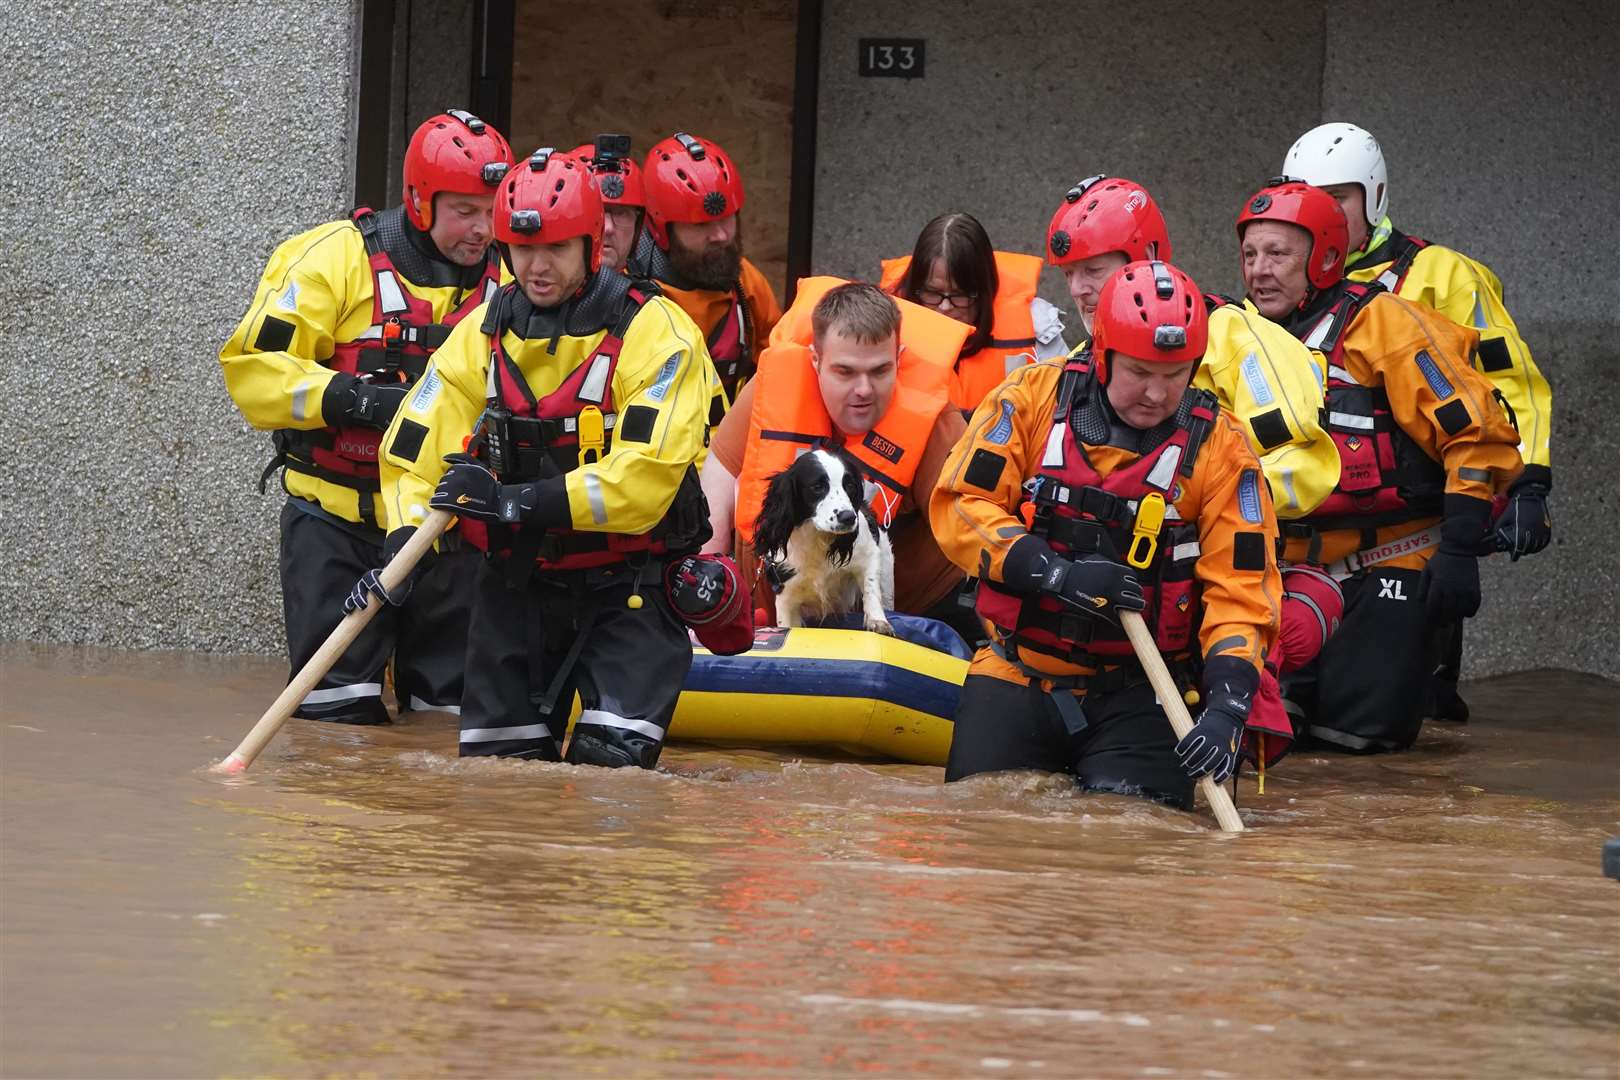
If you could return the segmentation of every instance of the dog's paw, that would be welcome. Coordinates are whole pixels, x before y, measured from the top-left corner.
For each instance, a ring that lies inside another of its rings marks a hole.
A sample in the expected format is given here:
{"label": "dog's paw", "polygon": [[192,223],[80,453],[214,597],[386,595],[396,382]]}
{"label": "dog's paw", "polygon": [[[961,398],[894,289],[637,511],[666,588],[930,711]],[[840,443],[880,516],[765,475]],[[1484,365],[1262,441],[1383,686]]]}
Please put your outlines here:
{"label": "dog's paw", "polygon": [[865,618],[864,629],[871,632],[893,637],[896,633],[889,621],[882,616]]}

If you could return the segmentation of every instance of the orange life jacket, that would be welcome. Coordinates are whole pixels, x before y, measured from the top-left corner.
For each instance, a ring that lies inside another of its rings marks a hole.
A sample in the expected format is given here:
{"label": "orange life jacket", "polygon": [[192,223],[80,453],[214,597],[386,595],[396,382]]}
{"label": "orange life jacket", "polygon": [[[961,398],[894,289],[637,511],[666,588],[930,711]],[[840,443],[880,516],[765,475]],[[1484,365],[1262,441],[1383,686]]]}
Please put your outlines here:
{"label": "orange life jacket", "polygon": [[809,348],[812,342],[811,313],[823,294],[846,282],[833,276],[801,279],[794,303],[773,331],[770,345],[760,357],[753,409],[737,495],[736,524],[746,542],[752,543],[757,519],[771,478],[790,467],[799,455],[820,445],[839,444],[861,461],[865,473],[877,488],[870,501],[881,524],[888,526],[910,485],[939,415],[950,405],[949,386],[952,365],[972,328],[907,301],[896,299],[901,315],[899,368],[894,396],[876,427],[862,438],[846,440],[836,431],[823,403]]}
{"label": "orange life jacket", "polygon": [[[996,251],[994,256],[999,282],[992,308],[993,320],[990,342],[975,353],[958,357],[954,366],[950,388],[952,404],[971,412],[1013,369],[1035,360],[1037,339],[1030,308],[1038,290],[1042,261],[1036,256]],[[911,256],[883,260],[880,287],[892,294],[898,293],[911,262]]]}

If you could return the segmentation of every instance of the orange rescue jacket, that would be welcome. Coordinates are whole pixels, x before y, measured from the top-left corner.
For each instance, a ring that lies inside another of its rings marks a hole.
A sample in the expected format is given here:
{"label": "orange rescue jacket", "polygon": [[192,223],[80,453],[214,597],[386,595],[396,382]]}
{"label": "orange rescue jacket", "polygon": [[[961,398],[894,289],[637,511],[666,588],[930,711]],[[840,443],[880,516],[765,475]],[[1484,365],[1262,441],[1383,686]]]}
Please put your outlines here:
{"label": "orange rescue jacket", "polygon": [[789,467],[801,453],[827,443],[839,443],[861,461],[866,475],[878,488],[870,500],[881,524],[887,527],[909,488],[940,413],[950,405],[949,386],[952,366],[972,328],[919,306],[896,298],[901,313],[900,354],[895,394],[877,427],[858,440],[842,440],[823,404],[810,352],[812,340],[811,312],[824,294],[845,281],[827,276],[801,279],[794,303],[772,332],[771,343],[760,358],[755,395],[737,496],[736,525],[744,540],[752,545],[756,522],[771,478]]}
{"label": "orange rescue jacket", "polygon": [[[952,403],[964,411],[972,411],[1013,369],[1036,360],[1037,339],[1031,313],[1031,304],[1036,296],[1043,264],[1039,256],[995,251],[994,256],[999,282],[992,309],[993,321],[990,343],[969,356],[959,356],[954,365],[950,389]],[[911,256],[883,260],[880,287],[891,294],[897,294],[911,263]]]}

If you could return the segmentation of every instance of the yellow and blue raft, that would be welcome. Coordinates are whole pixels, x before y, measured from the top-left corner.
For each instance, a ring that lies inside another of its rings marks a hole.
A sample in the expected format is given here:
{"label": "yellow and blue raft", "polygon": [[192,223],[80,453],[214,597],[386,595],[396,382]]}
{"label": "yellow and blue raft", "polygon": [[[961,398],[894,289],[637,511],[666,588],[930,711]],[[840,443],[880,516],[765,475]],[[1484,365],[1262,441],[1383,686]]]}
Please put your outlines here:
{"label": "yellow and blue raft", "polygon": [[958,656],[898,638],[854,629],[761,628],[749,653],[721,657],[695,646],[694,660],[670,726],[670,739],[762,747],[791,746],[823,748],[856,756],[943,767],[951,744],[954,714],[969,664]]}

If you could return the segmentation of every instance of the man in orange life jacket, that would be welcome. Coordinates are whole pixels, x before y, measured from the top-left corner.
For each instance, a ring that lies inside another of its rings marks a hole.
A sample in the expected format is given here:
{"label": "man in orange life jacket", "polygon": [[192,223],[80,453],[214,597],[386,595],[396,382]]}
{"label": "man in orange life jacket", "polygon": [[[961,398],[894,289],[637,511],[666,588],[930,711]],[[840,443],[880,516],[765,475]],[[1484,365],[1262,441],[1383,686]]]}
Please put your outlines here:
{"label": "man in orange life jacket", "polygon": [[[459,515],[468,541],[489,551],[470,590],[472,609],[460,730],[460,754],[558,760],[575,690],[583,710],[567,748],[567,761],[605,766],[654,767],[691,657],[691,641],[665,590],[666,566],[676,556],[695,551],[709,537],[697,472],[707,430],[708,366],[701,339],[691,321],[653,286],[601,266],[602,202],[583,165],[573,155],[544,149],[517,165],[497,191],[493,231],[515,279],[452,334],[384,437],[383,480],[391,518],[415,526],[435,507]],[[359,603],[369,591],[395,604],[372,572],[355,587]]]}
{"label": "man in orange life jacket", "polygon": [[643,168],[648,242],[640,244],[629,266],[632,275],[650,278],[692,318],[704,335],[708,350],[722,382],[726,401],[735,401],[740,386],[751,376],[782,310],[767,280],[744,255],[741,212],[744,202],[743,180],[734,162],[717,143],[680,132],[660,142],[648,153]]}
{"label": "man in orange life jacket", "polygon": [[[1195,781],[1207,773],[1222,782],[1234,771],[1263,661],[1276,630],[1281,589],[1274,553],[1277,526],[1260,466],[1241,426],[1207,392],[1188,385],[1205,349],[1208,317],[1202,294],[1187,275],[1162,261],[1140,261],[1121,268],[1104,286],[1092,324],[1092,347],[1063,361],[1046,361],[1016,370],[982,403],[950,458],[929,509],[936,537],[957,566],[980,577],[977,609],[992,629],[992,643],[975,655],[959,701],[946,781],[998,770],[1033,769],[1070,773],[1086,789],[1136,794],[1190,808]],[[1120,610],[1141,611],[1168,662],[1184,684],[1201,686],[1204,705],[1192,732],[1178,743],[1120,625]]]}
{"label": "man in orange life jacket", "polygon": [[940,552],[922,512],[952,445],[964,428],[960,412],[948,406],[951,369],[970,328],[933,311],[889,296],[875,286],[827,277],[802,279],[795,301],[773,333],[758,370],[714,434],[702,475],[714,532],[708,548],[719,553],[735,550],[746,581],[754,582],[756,606],[774,615],[774,603],[753,547],[756,523],[771,478],[789,467],[800,452],[825,443],[841,445],[863,462],[871,493],[869,501],[880,523],[889,528],[895,555],[895,607],[902,613],[921,615],[954,592],[963,575]]}
{"label": "man in orange life jacket", "polygon": [[1287,561],[1321,564],[1341,583],[1345,600],[1343,624],[1314,663],[1284,680],[1283,694],[1297,727],[1333,747],[1360,753],[1410,747],[1418,735],[1435,648],[1430,628],[1475,615],[1481,600],[1477,560],[1490,530],[1492,499],[1520,474],[1519,437],[1472,361],[1479,334],[1371,283],[1350,282],[1343,275],[1348,232],[1342,208],[1332,195],[1298,181],[1280,178],[1251,197],[1237,223],[1249,304],[1289,330],[1325,359],[1327,426],[1341,457],[1340,480],[1331,494],[1308,516],[1285,525]]}
{"label": "man in orange life jacket", "polygon": [[[359,208],[349,218],[317,227],[282,244],[270,259],[247,315],[219,352],[227,389],[251,425],[273,431],[277,455],[262,479],[282,465],[288,498],[281,515],[281,576],[290,665],[295,672],[315,653],[341,618],[340,600],[356,576],[398,550],[407,534],[387,518],[380,494],[376,451],[383,431],[450,329],[497,290],[499,267],[489,240],[493,192],[512,161],[506,140],[470,113],[453,110],[428,120],[415,131],[404,158],[405,204],[379,213]],[[381,698],[386,664],[393,655],[395,691],[401,708],[457,710],[461,696],[466,627],[465,592],[477,557],[449,536],[434,571],[426,574],[410,605],[375,619],[303,702],[297,716],[353,723],[385,723],[389,718]]]}

